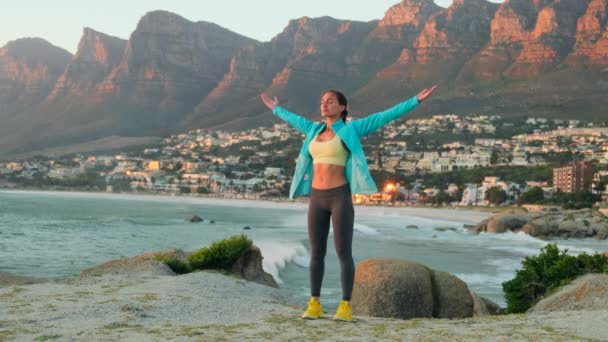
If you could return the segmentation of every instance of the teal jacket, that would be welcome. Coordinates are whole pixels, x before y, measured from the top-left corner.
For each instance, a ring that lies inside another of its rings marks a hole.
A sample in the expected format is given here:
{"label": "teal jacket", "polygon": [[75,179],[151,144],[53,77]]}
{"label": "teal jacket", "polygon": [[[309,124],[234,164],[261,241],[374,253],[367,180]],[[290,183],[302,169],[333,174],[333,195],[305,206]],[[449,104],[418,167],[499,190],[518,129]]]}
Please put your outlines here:
{"label": "teal jacket", "polygon": [[[345,177],[353,194],[371,194],[379,191],[369,172],[366,158],[360,142],[360,138],[372,133],[388,123],[400,117],[414,108],[420,103],[415,95],[410,99],[384,111],[376,113],[360,119],[344,122],[339,120],[331,125],[332,129],[343,142],[350,152],[347,158],[345,166]],[[299,196],[305,196],[310,194],[313,175],[313,166],[312,157],[309,152],[309,143],[325,129],[326,123],[312,122],[277,105],[272,112],[289,125],[302,133],[306,136],[298,157],[295,171],[291,185],[289,197],[292,199]]]}

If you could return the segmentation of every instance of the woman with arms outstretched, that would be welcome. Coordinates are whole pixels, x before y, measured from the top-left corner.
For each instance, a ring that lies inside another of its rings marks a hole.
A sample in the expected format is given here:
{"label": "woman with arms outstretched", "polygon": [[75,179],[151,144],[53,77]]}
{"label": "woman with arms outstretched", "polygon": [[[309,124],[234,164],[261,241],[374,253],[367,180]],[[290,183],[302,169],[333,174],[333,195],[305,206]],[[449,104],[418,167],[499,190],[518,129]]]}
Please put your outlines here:
{"label": "woman with arms outstretched", "polygon": [[297,160],[295,173],[290,187],[290,198],[301,196],[310,195],[308,214],[308,232],[311,252],[310,269],[311,296],[307,309],[301,316],[306,319],[316,319],[324,314],[319,300],[324,271],[324,261],[331,219],[333,227],[335,248],[341,267],[342,300],[333,320],[351,321],[352,317],[352,310],[349,302],[353,288],[355,269],[351,248],[353,235],[354,217],[352,194],[370,194],[379,192],[369,172],[366,159],[359,139],[373,132],[410,111],[432,94],[436,86],[422,91],[416,96],[384,111],[359,119],[346,122],[348,112],[347,99],[341,92],[334,90],[325,91],[322,95],[320,106],[323,122],[313,122],[290,112],[279,106],[276,96],[272,99],[265,93],[261,94],[262,101],[277,116],[306,136]]}

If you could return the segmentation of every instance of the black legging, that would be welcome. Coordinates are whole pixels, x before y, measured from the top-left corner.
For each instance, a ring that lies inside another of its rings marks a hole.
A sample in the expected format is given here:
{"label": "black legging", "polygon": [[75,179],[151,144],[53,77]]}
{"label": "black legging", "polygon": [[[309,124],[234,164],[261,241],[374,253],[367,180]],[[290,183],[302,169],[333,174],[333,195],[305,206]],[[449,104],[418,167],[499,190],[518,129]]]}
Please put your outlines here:
{"label": "black legging", "polygon": [[354,218],[354,212],[349,184],[325,190],[312,189],[309,203],[308,218],[308,232],[311,249],[310,270],[311,296],[319,297],[324,273],[324,260],[326,252],[331,217],[333,229],[335,249],[341,265],[341,279],[343,300],[350,300],[353,287],[355,268],[352,256],[352,245]]}

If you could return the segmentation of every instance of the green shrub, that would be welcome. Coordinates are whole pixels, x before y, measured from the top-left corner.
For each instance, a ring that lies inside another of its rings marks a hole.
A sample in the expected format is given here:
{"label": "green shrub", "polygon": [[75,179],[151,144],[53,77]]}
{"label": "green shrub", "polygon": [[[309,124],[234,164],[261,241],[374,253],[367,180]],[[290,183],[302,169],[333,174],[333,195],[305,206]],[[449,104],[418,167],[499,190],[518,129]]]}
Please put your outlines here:
{"label": "green shrub", "polygon": [[192,272],[192,270],[190,266],[187,262],[183,262],[182,260],[165,256],[161,256],[156,259],[167,264],[169,268],[177,274],[186,274]]}
{"label": "green shrub", "polygon": [[191,254],[188,259],[190,265],[192,269],[227,269],[233,265],[244,252],[252,246],[252,241],[248,239],[246,235],[242,234],[240,235],[236,235],[218,242],[214,242],[208,247],[203,248]]}
{"label": "green shrub", "polygon": [[578,276],[587,273],[599,273],[608,271],[608,257],[601,254],[590,255],[583,253],[575,257],[567,254],[567,249],[560,252],[556,244],[549,244],[541,249],[540,255],[525,258],[522,262],[523,268],[516,271],[515,278],[502,284],[507,303],[507,312],[512,313],[524,312],[538,302],[544,294],[570,282]]}

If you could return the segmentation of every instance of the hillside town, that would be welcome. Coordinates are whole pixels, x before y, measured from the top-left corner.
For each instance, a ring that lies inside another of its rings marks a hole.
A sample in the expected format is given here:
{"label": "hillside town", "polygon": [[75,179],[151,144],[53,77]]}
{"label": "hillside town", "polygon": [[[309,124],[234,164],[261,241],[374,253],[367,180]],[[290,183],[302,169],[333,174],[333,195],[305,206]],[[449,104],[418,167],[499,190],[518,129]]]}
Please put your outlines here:
{"label": "hillside town", "polygon": [[[518,122],[507,122],[499,116],[478,115],[474,116],[436,115],[430,118],[409,120],[392,124],[364,139],[363,145],[368,157],[368,164],[380,191],[376,194],[355,196],[356,203],[379,203],[408,204],[427,203],[466,206],[483,206],[515,203],[531,190],[542,190],[542,199],[551,198],[557,193],[591,192],[597,196],[597,205],[606,200],[605,186],[608,175],[608,127],[604,124],[585,123],[581,121],[537,118],[522,119]],[[34,158],[0,162],[0,187],[68,189],[115,192],[143,192],[248,198],[283,198],[287,196],[296,158],[303,137],[285,124],[277,123],[270,127],[261,127],[240,132],[228,132],[199,129],[165,138],[158,146],[151,146],[132,152],[126,152]],[[516,181],[500,177],[491,170],[518,168],[537,168],[550,176]],[[485,171],[475,182],[448,182],[432,185],[425,181],[430,175],[475,172]]]}

